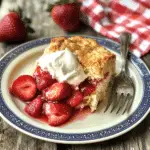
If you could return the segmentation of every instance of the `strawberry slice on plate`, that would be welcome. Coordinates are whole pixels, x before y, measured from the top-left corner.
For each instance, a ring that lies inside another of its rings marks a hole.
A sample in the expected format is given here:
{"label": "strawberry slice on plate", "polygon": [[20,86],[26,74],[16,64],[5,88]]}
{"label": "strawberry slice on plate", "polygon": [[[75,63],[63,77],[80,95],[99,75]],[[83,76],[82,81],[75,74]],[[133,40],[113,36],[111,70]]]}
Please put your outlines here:
{"label": "strawberry slice on plate", "polygon": [[80,104],[83,100],[83,94],[79,91],[74,91],[72,95],[66,102],[66,103],[72,107],[75,107]]}
{"label": "strawberry slice on plate", "polygon": [[28,101],[32,99],[32,97],[33,99],[35,95],[37,90],[36,85],[35,79],[32,76],[28,75],[22,75],[20,76],[13,82],[12,87],[9,88],[10,93],[19,98],[23,101]]}
{"label": "strawberry slice on plate", "polygon": [[51,111],[52,113],[51,108],[51,102],[47,102],[43,104],[43,111],[42,111],[44,115],[48,116],[51,115]]}
{"label": "strawberry slice on plate", "polygon": [[60,103],[47,103],[44,111],[48,118],[48,121],[49,125],[53,126],[57,126],[63,124],[71,117],[72,113],[72,109],[69,105]]}
{"label": "strawberry slice on plate", "polygon": [[41,96],[39,96],[37,97],[30,102],[30,103],[26,105],[25,109],[24,109],[26,113],[33,117],[39,117],[41,115],[42,111],[43,102]]}
{"label": "strawberry slice on plate", "polygon": [[47,88],[43,90],[43,95],[47,100],[48,101],[59,101],[64,100],[64,99],[69,97],[69,95],[70,97],[72,93],[72,89],[70,85],[66,83],[57,83],[59,82],[55,83],[51,86],[50,86]]}
{"label": "strawberry slice on plate", "polygon": [[49,73],[48,71],[43,71],[40,66],[37,66],[37,67],[33,75],[34,79],[35,78],[38,90],[40,91],[46,88],[50,85],[51,85],[55,82],[57,81],[54,79],[52,79],[52,77]]}

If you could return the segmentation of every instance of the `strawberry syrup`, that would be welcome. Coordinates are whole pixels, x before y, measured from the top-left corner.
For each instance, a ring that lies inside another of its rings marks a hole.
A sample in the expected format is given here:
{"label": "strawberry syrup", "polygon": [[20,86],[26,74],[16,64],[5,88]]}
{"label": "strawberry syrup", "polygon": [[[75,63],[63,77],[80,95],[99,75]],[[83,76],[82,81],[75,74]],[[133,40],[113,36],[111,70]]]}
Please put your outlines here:
{"label": "strawberry syrup", "polygon": [[[91,114],[91,111],[89,107],[86,107],[82,109],[77,109],[73,111],[72,117],[65,123],[59,126],[62,127],[69,124],[80,120],[80,121],[86,119],[87,116]],[[81,84],[79,88],[82,92],[84,96],[88,96],[89,95],[93,92],[95,91],[97,84],[101,82],[108,77],[109,73],[106,73],[103,80],[92,80],[90,81],[86,80]],[[44,115],[43,115],[37,119],[42,122],[49,124],[48,123],[48,118]],[[75,88],[74,89],[75,91]]]}
{"label": "strawberry syrup", "polygon": [[72,117],[67,123],[70,123],[75,121],[82,120],[86,119],[87,116],[91,114],[91,112],[90,108],[87,107],[81,110],[75,110]]}
{"label": "strawberry syrup", "polygon": [[44,115],[41,116],[37,119],[40,121],[48,124],[48,118]]}
{"label": "strawberry syrup", "polygon": [[[91,114],[90,108],[85,108],[81,110],[76,110],[73,112],[73,116],[64,124],[59,127],[62,127],[69,124],[74,122],[77,121],[82,120],[83,122],[84,118],[85,120],[87,116]],[[48,124],[48,118],[44,115],[40,116],[42,117],[37,118],[38,120],[47,124]]]}

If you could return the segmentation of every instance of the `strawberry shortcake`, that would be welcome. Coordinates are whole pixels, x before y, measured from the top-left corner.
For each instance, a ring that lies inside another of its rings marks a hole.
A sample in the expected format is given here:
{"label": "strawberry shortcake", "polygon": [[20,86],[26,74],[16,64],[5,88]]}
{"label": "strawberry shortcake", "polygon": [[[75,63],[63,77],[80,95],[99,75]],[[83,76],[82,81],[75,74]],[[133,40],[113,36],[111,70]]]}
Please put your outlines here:
{"label": "strawberry shortcake", "polygon": [[[24,110],[29,115],[36,118],[40,117],[41,115],[45,115],[48,119],[49,125],[54,126],[58,126],[64,123],[71,118],[75,109],[83,109],[88,106],[92,112],[96,111],[99,102],[107,99],[107,92],[109,83],[115,73],[115,62],[116,58],[115,55],[101,46],[94,40],[90,38],[86,38],[79,36],[75,36],[70,38],[62,37],[52,38],[49,46],[45,49],[43,54],[37,61],[37,65],[35,70],[33,76],[27,75],[23,75],[17,78],[12,84],[10,88],[11,94],[17,97],[21,100],[25,102],[29,101]],[[97,88],[99,92],[99,98],[97,98],[96,93]]]}

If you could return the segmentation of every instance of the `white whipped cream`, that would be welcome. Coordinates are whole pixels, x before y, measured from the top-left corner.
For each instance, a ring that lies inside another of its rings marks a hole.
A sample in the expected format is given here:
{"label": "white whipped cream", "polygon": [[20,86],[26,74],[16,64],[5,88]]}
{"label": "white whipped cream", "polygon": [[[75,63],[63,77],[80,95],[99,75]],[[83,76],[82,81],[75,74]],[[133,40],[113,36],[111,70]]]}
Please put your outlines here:
{"label": "white whipped cream", "polygon": [[46,54],[40,57],[37,61],[38,65],[44,70],[46,69],[52,76],[52,77],[56,79],[60,82],[64,82],[65,81],[70,84],[73,85],[78,85],[86,79],[87,77],[82,67],[78,61],[76,56],[70,50],[66,48],[65,50],[57,51],[53,53],[49,54]]}

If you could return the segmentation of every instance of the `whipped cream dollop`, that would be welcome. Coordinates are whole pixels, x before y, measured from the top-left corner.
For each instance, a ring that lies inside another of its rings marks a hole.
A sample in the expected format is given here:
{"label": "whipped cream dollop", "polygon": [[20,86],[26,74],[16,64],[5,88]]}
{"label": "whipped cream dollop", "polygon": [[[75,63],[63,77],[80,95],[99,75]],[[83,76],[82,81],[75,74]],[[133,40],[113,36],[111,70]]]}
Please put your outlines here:
{"label": "whipped cream dollop", "polygon": [[87,78],[86,73],[85,75],[84,71],[77,58],[70,50],[66,48],[65,50],[62,50],[54,52],[50,54],[46,54],[40,57],[37,61],[38,65],[44,70],[47,70],[52,76],[52,77],[56,79],[60,82],[64,82],[64,81],[72,85],[78,85],[82,82]]}

